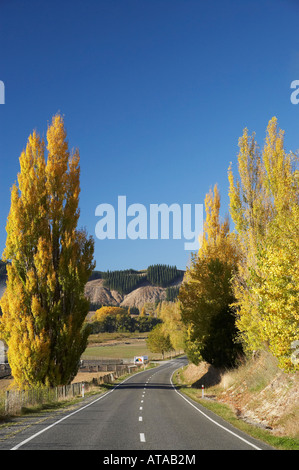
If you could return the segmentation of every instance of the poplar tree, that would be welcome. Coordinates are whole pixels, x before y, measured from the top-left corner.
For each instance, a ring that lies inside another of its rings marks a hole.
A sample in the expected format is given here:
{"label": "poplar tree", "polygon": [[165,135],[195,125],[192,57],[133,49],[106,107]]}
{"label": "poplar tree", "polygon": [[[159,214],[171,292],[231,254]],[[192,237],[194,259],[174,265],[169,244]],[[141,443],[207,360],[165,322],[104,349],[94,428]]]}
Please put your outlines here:
{"label": "poplar tree", "polygon": [[299,340],[299,237],[298,224],[299,220],[298,159],[296,155],[291,153],[287,154],[284,148],[284,132],[278,128],[277,120],[274,116],[268,123],[265,144],[261,152],[258,148],[253,136],[249,138],[247,128],[239,142],[240,150],[238,157],[239,178],[234,178],[231,167],[229,168],[230,196],[230,212],[235,225],[237,235],[242,251],[238,269],[239,275],[234,278],[233,285],[234,293],[237,300],[238,314],[237,324],[245,348],[249,351],[260,349],[269,349],[278,360],[280,366],[286,369],[296,369],[291,361],[292,342]]}
{"label": "poplar tree", "polygon": [[240,344],[235,342],[237,334],[234,311],[232,305],[235,300],[231,284],[232,277],[236,272],[239,255],[239,251],[234,234],[230,232],[227,217],[224,221],[220,221],[220,194],[216,184],[213,190],[206,195],[205,201],[206,217],[201,245],[198,253],[193,256],[191,264],[187,269],[185,278],[179,293],[182,320],[186,328],[186,351],[189,358],[196,365],[200,360],[204,360],[216,366],[233,366],[238,357],[243,352]]}
{"label": "poplar tree", "polygon": [[240,177],[235,181],[231,164],[228,171],[229,185],[230,212],[235,228],[242,255],[238,267],[238,274],[233,279],[234,293],[238,310],[238,318],[237,323],[245,349],[254,350],[261,348],[261,328],[258,297],[252,292],[251,280],[251,269],[256,267],[256,254],[257,246],[262,243],[269,222],[272,216],[272,204],[264,185],[264,170],[261,156],[254,133],[250,137],[247,129],[244,129],[243,135],[239,140],[238,168]]}
{"label": "poplar tree", "polygon": [[178,301],[172,302],[162,301],[157,310],[157,314],[158,318],[162,320],[162,329],[164,333],[169,335],[170,339],[172,345],[174,350],[184,349],[185,343],[185,334],[186,336],[185,326],[182,322],[179,303]]}
{"label": "poplar tree", "polygon": [[58,114],[53,117],[47,131],[47,148],[43,139],[34,131],[29,137],[27,145],[20,157],[20,171],[11,191],[11,205],[6,228],[7,236],[3,259],[9,262],[7,269],[7,287],[0,303],[3,313],[0,322],[0,333],[8,345],[8,358],[15,381],[19,388],[28,388],[34,386],[54,386],[70,383],[77,372],[80,356],[86,347],[88,333],[83,324],[89,309],[89,303],[84,294],[84,287],[94,268],[93,260],[94,242],[83,229],[76,229],[79,217],[80,170],[78,150],[69,153],[63,117]]}
{"label": "poplar tree", "polygon": [[147,346],[151,352],[163,354],[162,355],[163,360],[165,352],[169,352],[169,351],[173,350],[173,346],[172,346],[169,334],[164,332],[162,324],[157,324],[152,330],[149,334],[146,342]]}

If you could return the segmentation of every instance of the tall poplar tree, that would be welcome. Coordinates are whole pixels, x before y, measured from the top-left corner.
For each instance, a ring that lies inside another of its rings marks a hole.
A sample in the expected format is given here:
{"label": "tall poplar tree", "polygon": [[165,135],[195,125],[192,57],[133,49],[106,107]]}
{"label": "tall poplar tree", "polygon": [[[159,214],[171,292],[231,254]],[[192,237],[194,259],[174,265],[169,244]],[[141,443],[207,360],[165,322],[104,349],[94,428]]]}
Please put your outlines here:
{"label": "tall poplar tree", "polygon": [[66,132],[62,115],[56,114],[47,129],[47,146],[35,131],[29,137],[26,148],[21,154],[18,182],[13,185],[11,192],[11,205],[6,227],[7,236],[3,259],[10,262],[7,268],[7,287],[0,303],[3,313],[0,322],[0,333],[8,345],[8,357],[14,379],[19,388],[27,388],[33,386],[53,386],[69,383],[77,373],[79,359],[86,346],[88,333],[83,324],[89,309],[89,303],[84,294],[84,287],[94,268],[93,260],[94,244],[92,238],[87,236],[86,231],[77,229],[79,215],[80,171],[78,150],[69,154]]}
{"label": "tall poplar tree", "polygon": [[238,308],[238,318],[237,323],[245,348],[249,351],[260,349],[269,349],[283,368],[294,369],[291,361],[292,349],[292,342],[299,340],[299,311],[298,307],[299,281],[299,238],[298,223],[299,219],[298,162],[297,156],[291,153],[287,154],[284,148],[284,132],[278,128],[276,117],[272,117],[268,124],[264,148],[260,152],[253,136],[249,137],[246,128],[239,142],[240,150],[238,157],[239,178],[234,178],[231,167],[229,169],[230,195],[230,212],[235,225],[237,237],[242,250],[242,254],[238,268],[239,275],[234,277],[233,286]]}
{"label": "tall poplar tree", "polygon": [[257,246],[262,243],[269,222],[272,216],[272,203],[266,191],[264,183],[264,171],[262,159],[254,134],[250,136],[247,129],[244,129],[243,135],[239,140],[239,149],[238,160],[239,178],[234,178],[231,164],[228,171],[229,183],[230,213],[233,220],[242,254],[238,268],[238,274],[234,278],[233,286],[239,313],[237,322],[245,348],[255,350],[261,346],[261,328],[258,297],[251,290],[251,269],[256,267],[256,254]]}
{"label": "tall poplar tree", "polygon": [[186,345],[186,351],[189,358],[196,365],[200,360],[204,360],[216,366],[233,366],[242,351],[241,345],[235,342],[237,334],[234,311],[231,305],[235,300],[231,284],[231,280],[236,271],[239,258],[239,251],[234,234],[229,231],[228,219],[220,221],[220,195],[216,184],[213,193],[211,190],[205,197],[206,219],[204,225],[204,231],[200,249],[193,257],[191,264],[187,269],[184,281],[180,288],[179,297],[182,320],[186,327],[187,332]]}

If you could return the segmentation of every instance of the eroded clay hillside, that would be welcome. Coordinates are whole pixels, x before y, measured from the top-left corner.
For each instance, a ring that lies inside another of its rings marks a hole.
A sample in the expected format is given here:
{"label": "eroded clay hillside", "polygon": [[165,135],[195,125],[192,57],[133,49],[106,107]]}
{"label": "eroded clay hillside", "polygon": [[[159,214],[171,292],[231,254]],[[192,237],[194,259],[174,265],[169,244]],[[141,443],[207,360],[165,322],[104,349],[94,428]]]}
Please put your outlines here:
{"label": "eroded clay hillside", "polygon": [[104,279],[97,279],[89,281],[86,285],[85,289],[85,293],[92,304],[97,304],[117,306],[136,307],[140,309],[146,303],[154,303],[154,302],[167,299],[167,289],[178,287],[181,285],[183,278],[183,272],[177,279],[172,282],[166,287],[155,286],[147,280],[143,280],[141,284],[130,292],[126,294],[121,293],[116,290],[110,289],[104,285]]}
{"label": "eroded clay hillside", "polygon": [[[163,300],[172,300],[169,296],[176,296],[179,287],[183,281],[184,271],[180,270],[173,266],[159,265],[153,265],[141,271],[136,271],[131,269],[120,271],[102,272],[98,271],[94,272],[92,278],[87,283],[85,287],[85,293],[90,301],[93,308],[102,305],[133,307],[140,309],[147,303],[153,303]],[[0,298],[5,290],[5,274],[0,279]]]}

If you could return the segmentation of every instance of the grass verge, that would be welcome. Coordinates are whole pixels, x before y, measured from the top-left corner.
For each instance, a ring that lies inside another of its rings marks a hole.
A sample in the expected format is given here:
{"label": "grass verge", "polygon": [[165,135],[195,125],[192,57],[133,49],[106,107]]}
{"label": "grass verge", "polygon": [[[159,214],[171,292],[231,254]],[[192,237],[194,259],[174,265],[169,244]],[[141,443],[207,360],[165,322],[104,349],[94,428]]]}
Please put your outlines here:
{"label": "grass verge", "polygon": [[191,385],[186,385],[183,374],[185,369],[181,369],[174,374],[173,379],[174,384],[179,387],[180,392],[184,394],[224,419],[240,430],[255,438],[264,442],[276,449],[281,450],[299,450],[299,441],[298,439],[286,436],[276,436],[272,434],[266,429],[261,428],[258,426],[250,424],[237,416],[230,406],[220,402],[216,399],[202,398],[202,390],[197,388],[192,388]]}

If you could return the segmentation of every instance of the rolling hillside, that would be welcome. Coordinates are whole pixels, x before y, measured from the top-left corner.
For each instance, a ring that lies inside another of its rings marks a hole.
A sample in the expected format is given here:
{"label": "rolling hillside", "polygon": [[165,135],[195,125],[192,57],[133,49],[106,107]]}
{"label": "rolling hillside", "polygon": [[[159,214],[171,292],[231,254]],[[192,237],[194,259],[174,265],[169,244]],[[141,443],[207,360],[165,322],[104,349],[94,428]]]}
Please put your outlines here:
{"label": "rolling hillside", "polygon": [[[141,271],[128,270],[115,272],[122,278],[124,284],[126,278],[134,277],[133,287],[129,291],[119,288],[112,288],[114,287],[107,277],[107,273],[99,273],[99,278],[90,280],[86,285],[85,290],[86,295],[89,299],[92,305],[110,305],[142,308],[145,303],[152,303],[162,300],[170,300],[170,296],[177,293],[178,289],[182,282],[184,276],[184,272],[175,268],[161,265],[157,265]],[[113,276],[109,272],[110,280]],[[158,266],[160,267],[160,276],[159,270]]]}
{"label": "rolling hillside", "polygon": [[[161,300],[170,300],[176,296],[184,276],[184,271],[178,270],[174,267],[162,265],[155,265],[141,271],[130,270],[103,272],[95,271],[85,286],[85,293],[91,303],[91,310],[96,308],[101,305],[121,306],[142,308],[145,303],[154,303]],[[1,276],[0,281],[0,298],[5,290],[5,276]]]}

